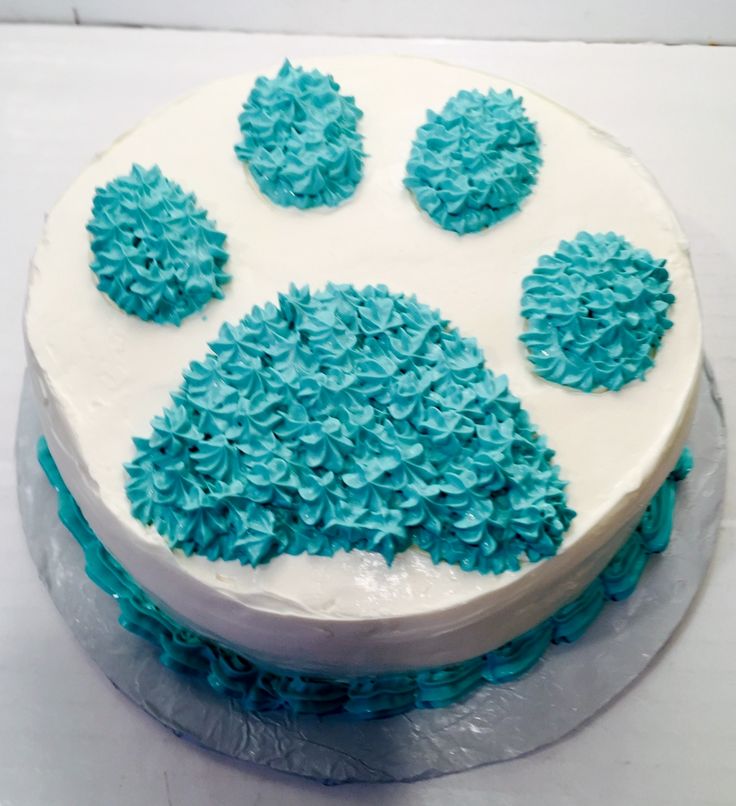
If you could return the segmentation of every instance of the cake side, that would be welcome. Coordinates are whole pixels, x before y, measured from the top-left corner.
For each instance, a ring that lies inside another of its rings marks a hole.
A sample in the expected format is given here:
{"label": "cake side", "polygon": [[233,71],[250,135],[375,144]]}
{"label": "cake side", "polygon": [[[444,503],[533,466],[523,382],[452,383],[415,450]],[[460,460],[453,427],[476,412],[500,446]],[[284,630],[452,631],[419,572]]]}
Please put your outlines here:
{"label": "cake side", "polygon": [[573,643],[582,637],[609,602],[621,602],[634,592],[651,556],[667,549],[672,529],[677,486],[691,470],[692,458],[687,448],[648,506],[641,522],[597,578],[577,597],[540,624],[489,653],[454,664],[420,670],[358,676],[312,674],[271,666],[254,660],[188,628],[153,602],[108,552],[90,528],[58,472],[43,437],[38,442],[38,459],[51,485],[57,491],[59,517],[84,552],[86,573],[104,592],[115,597],[120,609],[119,622],[124,628],[150,642],[157,649],[161,663],[178,672],[199,678],[217,693],[229,697],[247,711],[286,711],[295,714],[330,714],[344,712],[361,719],[383,718],[417,708],[441,708],[463,699],[483,684],[504,684],[530,672],[552,644]]}

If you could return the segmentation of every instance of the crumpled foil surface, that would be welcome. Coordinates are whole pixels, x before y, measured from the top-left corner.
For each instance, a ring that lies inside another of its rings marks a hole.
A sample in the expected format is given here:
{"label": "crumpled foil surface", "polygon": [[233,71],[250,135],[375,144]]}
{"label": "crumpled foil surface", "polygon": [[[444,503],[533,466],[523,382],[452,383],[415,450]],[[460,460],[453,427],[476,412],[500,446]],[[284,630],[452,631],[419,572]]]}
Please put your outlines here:
{"label": "crumpled foil surface", "polygon": [[19,502],[30,552],[56,606],[81,645],[121,692],[168,728],[205,748],[242,760],[329,783],[409,781],[434,777],[520,756],[555,741],[590,719],[646,669],[683,617],[705,575],[715,543],[726,480],[726,433],[720,401],[712,373],[706,366],[689,443],[695,459],[694,470],[678,488],[675,523],[670,546],[662,556],[651,558],[635,593],[623,602],[609,604],[583,637],[572,645],[552,647],[530,674],[508,685],[480,687],[470,698],[450,708],[418,711],[378,721],[358,722],[345,716],[307,717],[250,714],[198,682],[177,674],[160,664],[153,646],[117,625],[118,605],[86,577],[81,549],[57,518],[57,498],[36,461],[36,444],[41,432],[29,383],[25,383],[17,432],[17,463]]}

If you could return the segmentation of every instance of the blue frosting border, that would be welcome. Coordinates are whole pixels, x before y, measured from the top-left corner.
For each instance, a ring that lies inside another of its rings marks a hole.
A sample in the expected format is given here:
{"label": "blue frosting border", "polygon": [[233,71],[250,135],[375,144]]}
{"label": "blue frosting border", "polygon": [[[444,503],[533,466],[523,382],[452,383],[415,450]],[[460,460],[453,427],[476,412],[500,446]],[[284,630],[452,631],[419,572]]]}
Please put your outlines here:
{"label": "blue frosting border", "polygon": [[173,670],[198,677],[217,692],[234,699],[247,711],[283,710],[296,713],[324,715],[343,712],[358,718],[382,718],[417,708],[443,707],[463,698],[484,682],[495,684],[508,682],[528,672],[540,659],[550,644],[568,643],[577,640],[593,622],[607,602],[623,600],[634,591],[651,554],[661,552],[668,546],[673,522],[677,482],[684,478],[692,466],[692,457],[687,449],[650,503],[635,531],[599,576],[581,595],[536,627],[486,655],[448,666],[420,671],[349,678],[334,678],[273,668],[254,662],[179,624],[152,601],[106,549],[89,526],[63,480],[43,438],[38,443],[38,460],[58,495],[59,517],[84,551],[87,574],[96,585],[119,601],[121,626],[158,646],[160,662]]}

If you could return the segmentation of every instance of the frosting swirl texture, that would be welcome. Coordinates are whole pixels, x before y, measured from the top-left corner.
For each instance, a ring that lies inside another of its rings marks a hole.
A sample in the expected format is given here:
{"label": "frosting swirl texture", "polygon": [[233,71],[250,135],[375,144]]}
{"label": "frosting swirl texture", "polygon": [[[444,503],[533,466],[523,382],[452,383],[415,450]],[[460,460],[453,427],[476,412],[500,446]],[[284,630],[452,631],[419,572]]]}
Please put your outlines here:
{"label": "frosting swirl texture", "polygon": [[356,106],[354,98],[340,93],[340,87],[331,76],[315,70],[308,72],[299,67],[294,67],[286,60],[275,78],[259,77],[238,118],[243,140],[234,147],[237,156],[246,163],[261,191],[276,204],[304,209],[319,206],[336,206],[352,195],[362,177],[364,156],[362,136],[356,129],[363,112]]}
{"label": "frosting swirl texture", "polygon": [[428,111],[426,123],[418,128],[406,169],[407,173],[404,183],[413,193],[419,205],[439,226],[462,235],[489,227],[518,210],[521,202],[532,190],[541,163],[539,141],[535,124],[527,118],[521,102],[510,90],[499,93],[491,89],[486,95],[477,90],[463,91],[449,99],[441,112]]}
{"label": "frosting swirl texture", "polygon": [[575,513],[569,508],[553,455],[508,387],[505,376],[493,376],[476,341],[462,337],[441,315],[412,297],[392,293],[382,286],[330,286],[316,293],[293,287],[274,304],[255,308],[236,325],[224,324],[206,359],[190,364],[169,408],[153,420],[151,436],[134,440],[137,454],[128,466],[127,491],[135,517],[158,530],[173,548],[255,566],[283,553],[328,555],[357,548],[381,553],[388,563],[413,543],[429,553],[434,563],[444,561],[484,573],[518,569],[522,556],[536,562],[555,553]]}
{"label": "frosting swirl texture", "polygon": [[127,313],[153,322],[178,324],[187,316],[200,309],[212,298],[223,298],[222,286],[230,279],[224,268],[229,256],[224,248],[225,236],[208,217],[206,210],[198,207],[194,194],[187,193],[176,183],[164,176],[158,166],[147,169],[134,164],[129,175],[116,178],[95,192],[91,219],[86,227],[92,236],[91,247],[94,257],[91,267],[98,280],[98,288]]}
{"label": "frosting swirl texture", "polygon": [[581,231],[573,241],[562,241],[555,252],[541,257],[536,268],[524,280],[522,286],[521,313],[527,321],[527,330],[519,337],[526,346],[529,359],[536,373],[548,380],[588,392],[600,389],[618,390],[634,379],[643,379],[654,363],[654,356],[665,332],[672,324],[667,315],[670,304],[674,301],[665,259],[655,259],[647,250],[634,248],[623,236],[614,233],[596,234]]}

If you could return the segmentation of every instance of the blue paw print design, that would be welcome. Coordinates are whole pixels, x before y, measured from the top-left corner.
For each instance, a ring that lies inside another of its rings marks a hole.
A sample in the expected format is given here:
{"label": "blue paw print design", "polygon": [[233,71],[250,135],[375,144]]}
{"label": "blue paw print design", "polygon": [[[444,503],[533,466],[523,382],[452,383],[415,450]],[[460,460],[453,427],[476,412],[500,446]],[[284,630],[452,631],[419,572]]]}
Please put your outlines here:
{"label": "blue paw print design", "polygon": [[364,150],[358,123],[363,114],[352,97],[341,94],[339,86],[332,77],[315,70],[308,72],[299,67],[295,68],[286,60],[275,78],[259,77],[244,106],[239,121],[243,140],[234,147],[236,155],[246,163],[261,192],[278,205],[303,209],[322,206],[334,207],[349,198],[354,192],[363,175]]}
{"label": "blue paw print design", "polygon": [[[164,536],[172,548],[256,566],[284,553],[330,554],[357,549],[380,552],[388,562],[413,545],[427,552],[433,561],[496,574],[555,554],[573,517],[551,451],[502,377],[494,377],[477,345],[415,298],[393,294],[384,287],[329,286],[314,293],[293,288],[274,304],[256,307],[237,324],[224,324],[206,359],[191,363],[169,407],[153,420],[151,435],[134,439],[137,454],[127,467],[132,514]],[[590,391],[600,386],[615,390],[647,370],[668,322],[666,312],[672,298],[665,264],[616,235],[581,235],[541,261],[524,283],[522,314],[530,324],[522,337],[536,372],[548,380]],[[138,167],[96,192],[90,229],[100,287],[127,312],[159,322],[178,322],[223,291],[226,240],[193,197],[158,170]],[[461,234],[487,227],[514,212],[532,188],[540,162],[537,130],[514,95],[461,91],[419,128],[407,167],[406,185],[436,223]],[[362,175],[362,138],[356,128],[362,113],[331,76],[292,67],[287,60],[274,79],[258,78],[239,119],[244,141],[236,147],[265,194],[280,206],[336,205],[353,192]]]}
{"label": "blue paw print design", "polygon": [[226,237],[208,217],[207,212],[198,206],[194,195],[186,192],[176,183],[164,176],[158,166],[147,169],[134,164],[129,175],[117,178],[95,192],[91,219],[87,228],[92,237],[91,246],[94,257],[91,267],[98,280],[98,288],[123,310],[144,320],[179,325],[184,318],[199,310],[213,298],[223,298],[222,288],[230,279],[224,268],[228,258],[224,245]]}
{"label": "blue paw print design", "polygon": [[581,232],[570,242],[562,241],[553,255],[542,256],[533,272],[523,280],[521,314],[527,321],[527,330],[519,337],[527,348],[529,360],[537,374],[548,380],[587,392],[606,389],[616,391],[635,379],[643,379],[654,363],[654,357],[664,334],[673,325],[666,315],[674,298],[664,260],[657,260],[646,250],[634,248],[625,238],[614,233],[596,234]]}
{"label": "blue paw print design", "polygon": [[461,235],[477,232],[498,223],[519,210],[521,202],[531,193],[541,164],[540,143],[535,124],[527,116],[520,100],[510,90],[500,93],[490,90],[486,93],[463,90],[448,101],[441,112],[428,111],[426,123],[418,128],[409,159],[404,184],[414,195],[419,206],[440,226]]}
{"label": "blue paw print design", "polygon": [[256,566],[282,553],[327,555],[357,549],[380,552],[388,562],[414,544],[429,553],[434,562],[444,561],[484,573],[518,569],[522,556],[534,562],[555,553],[573,516],[549,449],[502,378],[487,369],[481,349],[416,298],[393,294],[383,287],[330,286],[316,293],[293,288],[274,305],[254,308],[238,325],[224,324],[206,359],[191,363],[170,407],[154,420],[151,436],[135,440],[137,455],[129,467],[128,494],[136,517],[165,536],[173,548]]}
{"label": "blue paw print design", "polygon": [[[502,377],[492,374],[478,345],[418,299],[377,287],[329,286],[317,291],[292,288],[275,302],[256,307],[238,323],[224,324],[204,360],[191,362],[169,406],[153,420],[151,434],[134,440],[135,456],[128,465],[127,491],[135,517],[155,528],[176,550],[257,566],[285,553],[331,554],[356,549],[380,552],[388,563],[411,546],[470,572],[499,573],[555,554],[574,516],[551,451]],[[246,709],[384,716],[410,709],[448,705],[484,682],[502,683],[529,671],[549,644],[577,640],[606,602],[630,595],[650,555],[666,548],[672,524],[675,485],[690,469],[687,452],[651,503],[637,529],[599,577],[579,597],[532,630],[484,656],[439,669],[347,679],[300,675],[260,665],[182,626],[154,604],[98,542],[66,488],[42,442],[40,459],[60,495],[61,516],[86,551],[90,576],[119,599],[122,625],[159,644],[165,665],[204,677],[215,690],[237,698]],[[616,235],[581,234],[543,258],[523,284],[522,309],[528,330],[521,336],[534,369],[543,379],[585,391],[619,388],[646,373],[669,323],[666,313],[673,300],[665,264]],[[155,323],[178,323],[221,294],[227,280],[225,238],[194,198],[156,168],[137,167],[96,193],[90,229],[98,286],[124,311]],[[493,91],[459,93],[417,130],[404,183],[431,220],[458,235],[483,230],[515,212],[534,186],[541,161],[538,137],[518,98]],[[331,77],[286,64],[274,79],[259,78],[239,117],[243,141],[235,147],[262,191],[274,204],[302,208],[338,205],[351,196],[362,178],[364,154],[358,123],[363,113]]]}

